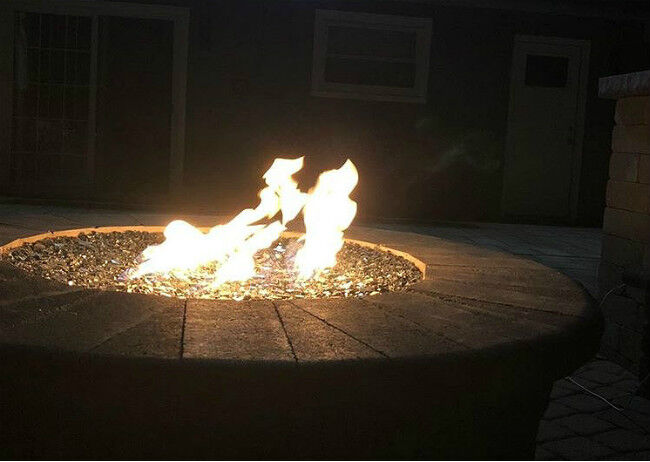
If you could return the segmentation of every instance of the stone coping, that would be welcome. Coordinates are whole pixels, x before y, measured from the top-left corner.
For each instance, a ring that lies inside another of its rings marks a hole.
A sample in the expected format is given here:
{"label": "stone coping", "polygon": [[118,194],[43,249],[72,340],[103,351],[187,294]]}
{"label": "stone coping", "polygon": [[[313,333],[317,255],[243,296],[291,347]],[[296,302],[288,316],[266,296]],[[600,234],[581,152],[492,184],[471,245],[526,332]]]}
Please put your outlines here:
{"label": "stone coping", "polygon": [[602,98],[616,99],[633,96],[643,96],[650,95],[650,70],[644,71],[604,77],[599,79],[599,96]]}
{"label": "stone coping", "polygon": [[[337,361],[403,359],[475,353],[514,345],[526,349],[553,342],[573,344],[569,353],[557,354],[558,365],[576,353],[575,361],[587,360],[578,352],[585,349],[586,337],[597,336],[598,313],[589,294],[570,278],[539,263],[506,253],[417,234],[366,228],[350,230],[350,240],[365,245],[376,245],[409,259],[423,270],[424,279],[407,290],[362,298],[302,299],[279,301],[186,300],[138,294],[80,289],[30,275],[5,262],[0,265],[0,345],[30,347],[95,355],[109,355],[125,358],[153,358],[172,361],[192,360],[285,362],[301,364]],[[4,245],[2,252],[24,242],[60,235],[71,235],[91,231],[105,232],[144,229],[137,227],[112,227],[65,231],[29,237]],[[161,231],[161,227],[148,227],[150,231]]]}

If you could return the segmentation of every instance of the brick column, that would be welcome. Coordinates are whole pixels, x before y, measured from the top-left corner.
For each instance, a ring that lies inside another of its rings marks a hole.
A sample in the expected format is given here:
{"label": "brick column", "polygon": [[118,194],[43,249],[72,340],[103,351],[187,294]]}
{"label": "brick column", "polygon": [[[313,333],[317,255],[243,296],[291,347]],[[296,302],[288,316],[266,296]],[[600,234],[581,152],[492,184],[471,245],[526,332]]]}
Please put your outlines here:
{"label": "brick column", "polygon": [[616,99],[615,125],[612,134],[612,154],[610,160],[603,228],[603,242],[599,278],[600,297],[607,295],[601,306],[606,324],[602,345],[602,353],[641,376],[645,376],[650,368],[650,333],[648,327],[648,278],[650,267],[650,71],[601,78],[599,84],[600,97]]}

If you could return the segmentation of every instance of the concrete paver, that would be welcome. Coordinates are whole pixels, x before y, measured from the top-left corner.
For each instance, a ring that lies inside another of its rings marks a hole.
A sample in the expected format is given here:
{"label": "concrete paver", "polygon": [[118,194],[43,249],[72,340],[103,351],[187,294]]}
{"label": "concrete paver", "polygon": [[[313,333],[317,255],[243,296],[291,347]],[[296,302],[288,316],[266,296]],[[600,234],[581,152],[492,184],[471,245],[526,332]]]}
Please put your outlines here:
{"label": "concrete paver", "polygon": [[[540,430],[543,422],[546,426],[557,427],[563,427],[568,429],[577,434],[584,436],[588,436],[608,431],[616,427],[613,424],[605,420],[599,419],[589,414],[576,414],[558,419],[552,424],[548,421],[543,421],[540,424]],[[539,436],[538,434],[538,441],[542,441]]]}
{"label": "concrete paver", "polygon": [[601,459],[614,453],[615,451],[588,438],[580,436],[575,437],[560,439],[542,443],[542,448],[551,453],[553,453],[564,459],[575,460],[586,460]]}
{"label": "concrete paver", "polygon": [[[616,364],[602,359],[596,359],[576,371],[570,378],[583,385],[584,389],[576,386],[568,378],[557,381],[551,394],[551,400],[539,428],[536,460],[576,459],[645,460],[650,447],[649,431],[650,427],[650,401],[635,395],[638,382],[634,376]],[[578,434],[580,439],[565,435]]]}

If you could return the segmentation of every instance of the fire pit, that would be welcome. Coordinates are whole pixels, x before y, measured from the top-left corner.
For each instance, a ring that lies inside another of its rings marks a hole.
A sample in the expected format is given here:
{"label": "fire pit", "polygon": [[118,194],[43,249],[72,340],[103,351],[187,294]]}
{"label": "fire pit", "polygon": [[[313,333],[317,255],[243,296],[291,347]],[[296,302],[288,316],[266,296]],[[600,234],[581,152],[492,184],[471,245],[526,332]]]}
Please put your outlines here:
{"label": "fire pit", "polygon": [[414,234],[355,227],[348,232],[354,238],[381,244],[427,263],[425,278],[401,291],[361,297],[269,301],[197,300],[84,289],[31,275],[5,262],[0,263],[0,332],[3,372],[0,382],[3,456],[21,457],[218,457],[228,458],[335,457],[532,457],[538,420],[544,408],[552,382],[575,368],[596,351],[600,320],[589,296],[570,279],[537,263],[507,254]]}
{"label": "fire pit", "polygon": [[[301,196],[287,174],[296,169],[296,160],[278,164],[285,175],[267,175],[259,207],[243,212],[228,224],[201,231],[181,221],[164,228],[165,241],[156,236],[163,228],[119,228],[65,231],[24,238],[0,247],[0,349],[3,367],[0,382],[0,455],[9,458],[214,458],[226,459],[421,458],[532,458],[538,423],[553,383],[596,353],[601,321],[589,295],[569,278],[540,264],[508,254],[422,235],[367,228],[350,228],[342,240],[356,209],[347,196],[356,182],[356,171],[347,163],[333,175],[341,189],[329,187],[327,178],[307,196]],[[285,234],[284,217],[294,217],[301,208],[285,200],[282,221],[259,225],[255,222],[279,210],[278,197],[294,198],[304,210],[306,235]],[[126,240],[127,247],[139,240],[120,263],[110,262],[111,248]],[[99,277],[96,269],[112,265],[110,277]],[[329,210],[323,197],[334,198],[337,206]],[[95,251],[105,242],[113,242],[104,253]],[[254,286],[256,278],[278,284]],[[62,261],[71,268],[60,273]],[[281,261],[278,269],[267,260]]]}
{"label": "fire pit", "polygon": [[[77,230],[54,236],[36,236],[26,240],[18,240],[5,248],[5,260],[34,274],[72,286],[187,298],[249,300],[254,299],[271,300],[304,298],[357,297],[402,289],[421,278],[425,265],[413,257],[363,242],[344,242],[343,235],[356,214],[356,203],[348,197],[358,182],[358,171],[349,159],[339,169],[323,172],[309,193],[301,192],[292,176],[302,168],[304,157],[293,159],[276,159],[263,177],[267,186],[259,192],[260,201],[256,209],[245,209],[228,222],[209,228],[199,229],[182,220],[175,220],[164,228]],[[306,233],[299,234],[286,231],[287,225],[302,209]],[[263,223],[279,214],[282,220]]]}

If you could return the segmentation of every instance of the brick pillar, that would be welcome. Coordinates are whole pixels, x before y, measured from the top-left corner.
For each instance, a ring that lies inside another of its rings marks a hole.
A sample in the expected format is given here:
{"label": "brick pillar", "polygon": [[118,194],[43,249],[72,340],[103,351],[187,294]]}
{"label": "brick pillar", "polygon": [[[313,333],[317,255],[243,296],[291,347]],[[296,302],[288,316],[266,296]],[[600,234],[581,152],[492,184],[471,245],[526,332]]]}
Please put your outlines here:
{"label": "brick pillar", "polygon": [[601,297],[606,296],[601,305],[606,324],[601,352],[644,378],[650,368],[650,334],[648,326],[649,303],[648,276],[650,272],[650,71],[601,78],[599,83],[599,92],[601,97],[616,99],[615,125],[612,134],[612,152],[610,160],[603,228],[603,242],[599,276],[599,286]]}

